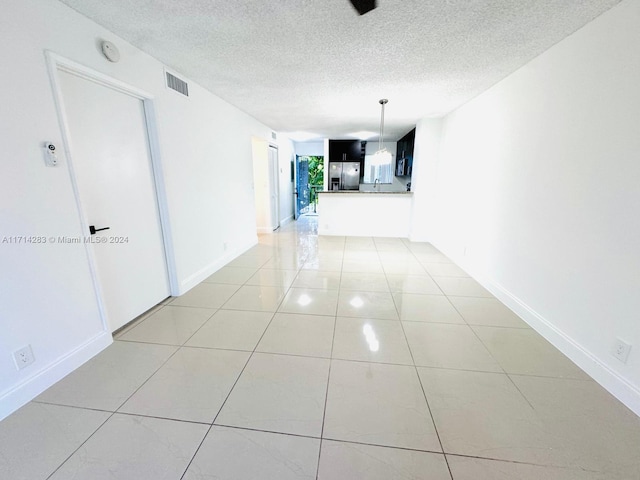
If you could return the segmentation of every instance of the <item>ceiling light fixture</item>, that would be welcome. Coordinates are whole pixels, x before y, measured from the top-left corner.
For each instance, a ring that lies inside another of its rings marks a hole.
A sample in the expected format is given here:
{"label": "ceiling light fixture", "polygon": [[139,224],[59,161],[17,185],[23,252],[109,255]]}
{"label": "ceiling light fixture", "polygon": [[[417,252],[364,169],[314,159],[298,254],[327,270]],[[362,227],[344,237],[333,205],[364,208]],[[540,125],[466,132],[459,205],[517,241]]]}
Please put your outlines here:
{"label": "ceiling light fixture", "polygon": [[384,121],[384,116],[385,106],[389,101],[386,99],[382,99],[378,101],[381,105],[381,113],[380,130],[378,151],[376,151],[371,160],[371,164],[375,166],[386,165],[390,165],[392,160],[392,156],[383,145]]}

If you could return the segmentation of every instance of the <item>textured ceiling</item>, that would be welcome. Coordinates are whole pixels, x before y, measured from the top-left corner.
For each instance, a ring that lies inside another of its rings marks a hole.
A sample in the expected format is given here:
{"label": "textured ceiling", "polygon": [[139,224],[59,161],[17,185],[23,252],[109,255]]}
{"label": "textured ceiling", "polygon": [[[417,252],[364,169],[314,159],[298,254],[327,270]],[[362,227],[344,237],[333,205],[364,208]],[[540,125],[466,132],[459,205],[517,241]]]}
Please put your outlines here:
{"label": "textured ceiling", "polygon": [[611,0],[380,0],[377,9],[360,17],[346,0],[61,0],[65,3],[274,129],[282,132],[305,131],[332,138],[348,138],[351,132],[379,130],[380,98],[387,98],[385,137],[395,141],[413,127],[418,119],[428,116],[441,116],[463,104],[619,2]]}

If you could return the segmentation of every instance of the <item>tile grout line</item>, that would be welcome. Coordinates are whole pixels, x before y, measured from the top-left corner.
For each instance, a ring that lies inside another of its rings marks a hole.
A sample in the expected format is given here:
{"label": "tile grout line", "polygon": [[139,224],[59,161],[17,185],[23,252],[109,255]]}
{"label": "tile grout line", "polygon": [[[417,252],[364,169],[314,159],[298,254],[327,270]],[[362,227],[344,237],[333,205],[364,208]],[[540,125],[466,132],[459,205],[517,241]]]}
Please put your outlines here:
{"label": "tile grout line", "polygon": [[[180,347],[179,347],[142,383],[124,402],[121,403],[113,412],[107,411],[110,414],[100,426],[68,456],[56,468],[46,479],[50,478],[77,452],[112,418],[117,414],[119,409],[145,384],[176,354]],[[143,317],[138,325],[129,329],[127,329],[122,333],[127,333],[141,324],[151,315],[156,312],[155,311],[148,316]],[[162,304],[164,305],[156,310],[159,311],[169,304]],[[97,409],[95,411],[103,411]],[[77,408],[84,408],[82,407],[74,407]],[[114,342],[118,340],[114,340]]]}
{"label": "tile grout line", "polygon": [[[505,369],[491,351],[472,326],[468,325],[469,329],[473,332],[473,334],[476,338],[481,344],[485,350],[501,369],[503,374],[507,377],[508,381],[514,386],[520,395],[526,402],[535,413],[536,409],[529,400],[522,392],[519,387],[515,384],[514,380],[509,376]],[[461,313],[455,305],[452,306],[456,309],[461,317],[464,319]]]}
{"label": "tile grout line", "polygon": [[[257,349],[248,350],[229,348],[186,345],[181,346],[143,342],[118,340],[119,342],[149,344],[163,346],[174,346],[180,349],[194,349],[251,353],[257,353],[271,355],[304,358],[309,358],[323,360],[335,360],[358,363],[369,363],[383,365],[418,367],[439,370],[445,370],[466,372],[496,374],[498,375],[507,374],[506,372],[499,372],[487,370],[477,370],[436,366],[430,365],[421,365],[413,363],[402,363],[355,359],[351,358],[321,356],[315,355],[307,355],[296,353],[276,352]],[[522,373],[517,373],[512,375],[528,377],[556,379],[571,380],[583,382],[589,382],[593,380],[589,379],[537,375]],[[317,316],[329,318],[335,318],[332,316],[322,315],[291,314],[284,312],[261,312],[264,313],[309,316]],[[343,317],[349,320],[366,320],[366,317]],[[387,321],[380,319],[370,319],[377,321]],[[41,401],[38,403],[51,403]],[[397,321],[388,321],[398,323]]]}
{"label": "tile grout line", "polygon": [[[308,358],[327,359],[326,357],[322,357],[271,352],[262,352],[258,350],[258,346],[262,340],[277,314],[287,312],[279,312],[286,297],[293,287],[295,280],[303,270],[303,267],[298,267],[293,282],[290,283],[288,287],[282,287],[285,292],[274,312],[269,312],[259,311],[262,313],[270,313],[271,317],[262,334],[251,351],[247,350],[225,349],[202,347],[189,347],[185,344],[199,331],[221,310],[247,312],[251,310],[224,309],[221,307],[217,308],[187,340],[179,345],[168,345],[177,348],[114,412],[106,410],[94,409],[77,406],[34,401],[36,403],[65,406],[71,408],[75,408],[100,412],[110,413],[106,420],[96,428],[94,432],[57,467],[47,478],[50,478],[74,455],[116,414],[121,415],[139,416],[149,418],[156,418],[162,420],[182,422],[209,426],[202,440],[199,444],[180,478],[184,478],[194,460],[211,431],[216,424],[215,423],[236,386],[254,356],[255,353]],[[205,422],[194,422],[183,420],[122,412],[117,411],[122,407],[182,349],[188,348],[199,348],[213,350],[228,350],[249,353],[248,357],[243,367],[229,391],[212,422],[210,424]],[[497,459],[487,457],[450,453],[444,452],[442,441],[440,437],[426,393],[425,389],[419,374],[408,339],[403,322],[398,315],[398,320],[383,319],[386,321],[399,321],[413,364],[409,366],[413,366],[419,381],[424,398],[431,417],[442,452],[432,452],[428,450],[422,450],[359,442],[328,438],[324,439],[324,430],[332,365],[335,360],[341,360],[333,358],[337,323],[339,300],[336,304],[334,319],[334,327],[332,339],[331,352],[329,358],[329,366],[321,432],[319,438],[317,437],[264,430],[228,425],[218,424],[217,426],[234,429],[253,431],[307,438],[319,439],[320,443],[316,473],[316,480],[318,479],[323,440],[329,440],[349,444],[355,444],[368,445],[380,447],[421,452],[427,452],[443,455],[451,476],[453,478],[447,457],[451,457],[474,458],[528,465],[537,465],[539,464]],[[164,301],[157,305],[155,311],[152,307],[152,313],[148,313],[141,318],[133,321],[133,325],[124,329],[113,341],[132,343],[162,345],[166,346],[166,344],[150,342],[143,342],[132,340],[125,340],[120,338],[137,328],[148,320],[152,316],[167,306],[194,308],[203,308],[201,307],[192,307],[180,305],[174,305],[170,302],[165,304]],[[342,250],[343,254],[341,262],[340,278],[338,290],[338,300],[340,295],[344,264],[345,260],[344,258],[348,237],[346,237],[342,245]],[[271,250],[280,252],[284,247],[290,247],[294,249],[300,248],[297,242],[292,245],[285,245],[279,246],[273,245],[269,245]],[[271,255],[254,274],[254,275],[263,270],[284,270],[280,268],[273,269],[263,267],[278,255]],[[485,373],[505,374],[524,398],[531,405],[526,397],[520,391],[509,374],[500,366],[503,372],[487,372]],[[351,362],[396,365],[408,366],[406,365],[382,362],[375,362],[359,360],[344,360]],[[475,372],[483,372],[475,370],[454,369],[441,367],[431,367],[427,366],[423,368],[464,371]],[[561,378],[567,380],[567,378],[561,377],[550,377],[537,375],[521,374],[516,375],[539,377],[544,378]],[[474,326],[467,324],[487,351],[487,347],[478,336],[473,327]],[[376,253],[379,259],[381,259],[381,254],[375,241],[375,237],[372,237]],[[436,284],[442,292],[441,286],[433,279],[433,277],[419,261],[417,262],[422,265],[427,274]],[[245,283],[239,286],[229,298],[236,294],[243,286],[248,286],[249,279]],[[391,295],[395,310],[398,312],[398,307],[391,291]],[[390,287],[387,273],[383,267],[383,271],[388,286]],[[442,293],[451,305],[452,303],[447,294]],[[453,305],[454,309],[459,313],[466,323],[466,320],[460,313],[457,308]],[[417,258],[415,253],[409,249],[413,257]],[[299,242],[299,234],[296,230],[296,237]],[[307,256],[302,264],[303,266],[309,257]],[[485,297],[468,297],[471,298],[487,298]],[[362,319],[362,317],[348,317],[353,318]],[[429,323],[443,323],[441,322],[426,322]],[[571,379],[573,380],[582,381],[582,379]],[[359,275],[366,275],[365,271]],[[519,328],[517,327],[504,327],[507,328]],[[491,357],[495,359],[489,350]],[[591,380],[586,378],[584,381]],[[227,303],[228,299],[223,304]]]}
{"label": "tile grout line", "polygon": [[319,470],[321,458],[323,440],[324,434],[324,430],[326,418],[326,413],[328,401],[328,396],[330,384],[332,365],[333,367],[333,360],[332,360],[335,338],[337,319],[337,314],[334,318],[334,323],[332,341],[330,356],[329,361],[329,366],[327,378],[327,383],[325,391],[325,395],[323,413],[321,429],[320,436],[320,443],[318,453],[318,459],[316,471],[316,480],[318,480]]}
{"label": "tile grout line", "polygon": [[46,477],[47,480],[51,478],[56,472],[62,468],[65,463],[74,455],[105,425],[112,417],[116,415],[116,412],[111,412],[111,414],[97,427],[95,431],[90,434],[84,441],[57,466],[53,472]]}
{"label": "tile grout line", "polygon": [[336,304],[334,312],[336,320],[334,323],[334,339],[332,342],[332,355],[333,353],[333,343],[335,339],[335,329],[337,325],[337,319],[338,313],[341,297],[341,292],[343,271],[345,259],[346,241],[346,237],[342,247],[341,267],[339,273],[338,287]]}
{"label": "tile grout line", "polygon": [[[212,428],[217,418],[223,407],[241,376],[253,355],[252,352],[248,357],[242,369],[239,374],[221,406],[202,439],[186,467],[183,473],[180,478],[183,478],[194,459],[208,435]],[[244,284],[237,287],[233,294],[228,297],[223,303],[201,326],[198,330],[199,331],[216,313],[222,309],[222,306],[228,302],[231,297],[237,293]],[[160,368],[139,387],[133,395],[152,377],[156,374],[158,370],[168,362],[170,358],[172,358],[192,336],[196,334],[197,331],[182,344],[167,360],[167,361],[162,364]],[[122,406],[132,397],[130,396],[118,409],[122,408]],[[273,314],[272,317],[269,324],[273,318]],[[268,259],[265,263],[269,261]]]}
{"label": "tile grout line", "polygon": [[581,468],[577,468],[569,466],[554,465],[539,463],[535,463],[522,461],[480,456],[457,453],[445,453],[445,456],[462,458],[466,458],[482,460],[496,462],[506,463],[518,465],[526,465],[531,466],[548,468],[559,469],[570,471],[586,471],[597,472],[594,470],[585,470]]}
{"label": "tile grout line", "polygon": [[188,471],[205,441],[209,435],[215,424],[215,423],[240,379],[254,355],[257,346],[264,336],[265,332],[269,327],[276,313],[273,312],[270,320],[259,339],[256,343],[253,350],[249,355],[243,367],[219,408],[210,425],[190,460],[186,466],[185,469],[180,478],[182,480]]}
{"label": "tile grout line", "polygon": [[344,255],[346,247],[346,238],[344,246],[343,244],[340,277],[338,283],[338,294],[334,314],[334,323],[331,348],[329,363],[329,369],[327,379],[327,384],[325,392],[325,397],[322,421],[320,436],[320,442],[318,452],[318,457],[316,467],[316,480],[319,480],[320,467],[322,452],[323,441],[327,406],[333,360],[332,360],[335,342],[335,338],[337,325],[337,318],[340,301],[340,289],[342,282],[342,276],[343,272],[342,269],[344,265]]}
{"label": "tile grout line", "polygon": [[167,306],[162,301],[150,309],[144,312],[114,332],[112,332],[112,336],[113,340],[118,339],[127,334],[135,329],[156,313],[162,310]]}
{"label": "tile grout line", "polygon": [[[501,369],[503,374],[509,379],[510,383],[514,386],[521,396],[531,408],[535,412],[535,408],[518,387],[508,373],[493,354],[475,330],[472,325],[468,324],[466,320],[460,311],[453,302],[449,300],[447,295],[449,302],[467,324],[467,325],[474,335],[482,345],[485,350]],[[476,298],[475,296],[470,298]]]}
{"label": "tile grout line", "polygon": [[[178,346],[174,351],[145,381],[130,395],[117,407],[115,411],[106,411],[98,409],[94,409],[81,407],[68,405],[63,405],[45,402],[33,402],[36,403],[40,403],[44,404],[61,406],[65,406],[69,408],[73,408],[100,412],[109,413],[108,417],[75,449],[47,476],[47,479],[51,478],[64,464],[96,434],[107,422],[117,414],[122,414],[117,411],[134,395],[171,359],[182,347]],[[173,302],[166,302],[166,298],[163,301],[153,307],[143,314],[142,318],[135,319],[132,321],[130,326],[126,326],[123,331],[118,334],[118,337],[127,333],[140,325],[152,315],[161,310],[165,307],[171,304]],[[245,369],[248,362],[251,357],[251,354],[245,364]],[[113,337],[114,342],[119,340]],[[145,343],[141,342],[128,342],[131,343]],[[207,432],[211,430],[212,424]],[[241,372],[236,381],[240,378]],[[203,439],[203,442],[206,437],[206,433]],[[214,312],[209,319],[216,313]],[[130,414],[131,416],[135,416],[135,414]],[[181,421],[177,420],[173,419],[173,421]],[[162,418],[160,417],[154,417],[157,418]],[[174,347],[176,345],[171,345]],[[235,290],[237,291],[239,288]],[[202,324],[206,323],[206,321]]]}
{"label": "tile grout line", "polygon": [[[112,417],[116,415],[137,416],[162,420],[200,425],[212,427],[216,426],[228,429],[250,431],[317,440],[329,440],[334,442],[386,448],[397,450],[417,452],[422,453],[443,454],[443,452],[437,451],[411,448],[375,443],[360,442],[352,440],[346,440],[337,438],[321,437],[285,432],[222,424],[212,424],[204,422],[195,422],[162,417],[134,414],[122,412],[113,412],[69,405],[62,405],[43,402],[33,402],[49,405],[93,411],[105,413],[110,413],[109,417],[80,445],[77,450],[87,441]],[[543,464],[511,460],[454,453],[445,453],[444,455],[466,458],[471,458],[492,461],[535,466],[548,467],[549,465]],[[50,474],[48,478],[52,475],[73,455],[74,451]]]}
{"label": "tile grout line", "polygon": [[101,409],[89,407],[84,407],[75,405],[71,405],[59,403],[55,403],[33,399],[30,403],[35,403],[39,404],[63,407],[90,411],[106,413],[112,414],[117,413],[114,411]]}
{"label": "tile grout line", "polygon": [[[449,295],[447,295],[439,284],[428,271],[426,271],[441,291],[447,300],[449,302],[464,321],[468,328],[472,331],[474,335],[484,348],[485,350],[501,369],[503,374],[505,375],[518,391],[534,412],[535,409],[528,399],[524,395],[517,386],[511,377],[507,373],[499,362],[491,352],[486,345],[467,321],[453,302],[449,299]],[[422,380],[418,373],[418,377],[430,412],[444,454],[444,448],[440,439],[440,435],[437,429],[435,421],[427,397]],[[450,474],[453,480],[453,474],[449,465],[446,453],[445,454],[445,458]],[[404,324],[402,327],[404,332]],[[416,374],[418,372],[416,366]],[[413,359],[413,352],[411,352],[412,356]],[[411,351],[410,345],[409,347]],[[414,364],[415,366],[415,359]]]}
{"label": "tile grout line", "polygon": [[210,426],[211,424],[207,422],[201,421],[189,420],[167,417],[160,416],[156,415],[144,414],[128,412],[114,412],[114,414],[136,417],[141,417],[168,421],[196,425]]}
{"label": "tile grout line", "polygon": [[219,308],[215,310],[213,314],[206,319],[189,337],[180,345],[180,348],[185,348],[187,343],[207,324],[212,320],[214,316],[220,312],[221,308]]}
{"label": "tile grout line", "polygon": [[[240,430],[245,431],[265,433],[277,435],[315,440],[326,440],[339,443],[360,445],[376,447],[415,452],[436,454],[443,455],[444,452],[425,449],[412,448],[376,443],[370,443],[351,440],[346,440],[338,438],[311,436],[313,435],[296,434],[288,432],[283,432],[272,430],[266,430],[255,428],[223,424],[214,424],[213,426],[221,427],[227,429]],[[471,457],[488,460],[500,460],[488,457]],[[466,456],[459,454],[452,454],[458,456]]]}
{"label": "tile grout line", "polygon": [[[472,326],[467,323],[466,325],[483,347],[484,349],[495,362],[498,366],[502,372],[495,372],[498,373],[507,374],[503,367],[495,356],[491,352],[487,346],[478,335]],[[466,323],[466,321],[462,315],[462,314],[451,301],[449,301],[453,306],[453,307],[463,319]]]}
{"label": "tile grout line", "polygon": [[[444,450],[444,448],[440,434],[438,430],[432,410],[427,397],[426,392],[418,371],[418,368],[415,364],[415,359],[402,322],[400,320],[400,326],[402,330],[408,350],[409,350],[413,364],[414,371],[417,378],[433,425],[442,453],[448,471],[451,479],[454,480],[450,465]],[[393,302],[400,319],[400,313],[392,295]]]}

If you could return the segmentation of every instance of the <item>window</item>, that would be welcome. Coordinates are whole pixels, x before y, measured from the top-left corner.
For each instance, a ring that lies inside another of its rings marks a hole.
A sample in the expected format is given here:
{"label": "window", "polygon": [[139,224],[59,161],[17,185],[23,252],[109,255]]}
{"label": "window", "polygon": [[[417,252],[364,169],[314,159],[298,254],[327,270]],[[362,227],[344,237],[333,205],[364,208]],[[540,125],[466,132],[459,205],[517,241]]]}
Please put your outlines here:
{"label": "window", "polygon": [[391,184],[393,181],[393,156],[389,155],[389,163],[377,164],[373,159],[374,155],[365,155],[364,168],[364,183],[375,183],[376,179],[381,183]]}

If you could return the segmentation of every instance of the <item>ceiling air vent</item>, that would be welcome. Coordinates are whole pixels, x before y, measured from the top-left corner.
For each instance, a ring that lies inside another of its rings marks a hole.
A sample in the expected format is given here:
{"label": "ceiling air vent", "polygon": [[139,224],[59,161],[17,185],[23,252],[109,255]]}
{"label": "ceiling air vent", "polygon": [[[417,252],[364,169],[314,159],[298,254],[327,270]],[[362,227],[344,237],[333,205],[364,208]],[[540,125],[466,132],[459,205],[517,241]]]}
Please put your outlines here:
{"label": "ceiling air vent", "polygon": [[188,84],[184,81],[180,79],[168,72],[165,72],[166,74],[167,87],[180,93],[186,96],[189,96],[188,89]]}

